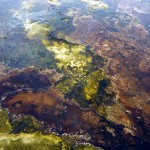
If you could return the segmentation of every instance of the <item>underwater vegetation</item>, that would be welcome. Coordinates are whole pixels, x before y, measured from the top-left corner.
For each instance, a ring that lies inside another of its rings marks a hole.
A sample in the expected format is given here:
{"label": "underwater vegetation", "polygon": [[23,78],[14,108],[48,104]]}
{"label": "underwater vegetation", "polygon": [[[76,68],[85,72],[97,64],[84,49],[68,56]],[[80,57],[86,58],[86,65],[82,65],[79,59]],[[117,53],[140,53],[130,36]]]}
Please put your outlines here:
{"label": "underwater vegetation", "polygon": [[1,117],[0,126],[0,133],[9,133],[11,130],[12,129],[10,124],[9,121],[8,111],[6,110],[4,110],[0,109],[0,119]]}
{"label": "underwater vegetation", "polygon": [[[20,119],[15,120],[15,119],[11,121],[12,131],[10,132],[14,134],[25,133],[33,133],[40,130],[40,126],[38,122],[31,116],[25,116],[23,117],[18,118]],[[19,106],[19,103],[18,104]]]}
{"label": "underwater vegetation", "polygon": [[101,150],[101,148],[97,148],[91,145],[85,144],[86,145],[80,144],[79,144],[76,146],[75,147],[72,143],[66,142],[59,137],[55,135],[43,135],[40,133],[36,133],[32,134],[28,134],[10,135],[0,135],[0,137],[4,140],[0,140],[0,148],[8,150],[14,150],[14,149],[18,150],[22,149],[23,150],[31,149],[32,150],[50,150],[48,149],[57,150],[72,150],[70,149],[79,150]]}
{"label": "underwater vegetation", "polygon": [[[120,1],[104,0],[100,1],[96,0],[42,0],[31,1],[25,0],[7,1],[3,0],[0,4],[0,21],[0,56],[0,149],[9,150],[19,149],[28,150],[28,149],[51,150],[90,150],[107,149],[114,150],[119,149],[126,150],[130,149],[135,150],[147,149],[150,144],[150,129],[149,125],[150,115],[149,99],[150,87],[150,81],[149,76],[150,68],[149,57],[150,41],[148,29],[148,22],[142,22],[142,16],[147,16],[148,10],[148,3],[144,1],[140,5],[129,1],[125,3],[125,0]],[[135,8],[131,10],[131,2]],[[142,11],[145,7],[145,12]]]}
{"label": "underwater vegetation", "polygon": [[[82,106],[88,106],[88,103],[94,103],[98,105],[101,103],[99,101],[103,102],[104,100],[109,99],[110,93],[108,94],[104,87],[99,86],[103,86],[101,81],[104,80],[108,82],[105,88],[107,88],[110,84],[109,80],[106,79],[103,67],[105,63],[105,59],[91,52],[84,46],[68,42],[68,41],[60,39],[56,37],[51,36],[49,40],[43,40],[43,43],[48,50],[54,54],[55,61],[59,72],[63,73],[64,74],[64,78],[56,85],[57,88],[66,95],[66,99],[69,95],[69,99],[74,99],[78,101]],[[101,97],[98,96],[100,92],[100,88],[103,93],[102,95],[101,93]]]}

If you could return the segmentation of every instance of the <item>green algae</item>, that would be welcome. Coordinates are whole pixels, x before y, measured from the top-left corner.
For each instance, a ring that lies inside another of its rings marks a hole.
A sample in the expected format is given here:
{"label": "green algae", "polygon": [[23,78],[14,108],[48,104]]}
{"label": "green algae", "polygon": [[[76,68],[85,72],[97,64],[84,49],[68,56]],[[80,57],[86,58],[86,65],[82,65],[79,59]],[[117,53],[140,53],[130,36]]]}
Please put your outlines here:
{"label": "green algae", "polygon": [[104,71],[103,70],[99,70],[94,72],[93,72],[87,77],[86,84],[84,88],[84,94],[86,99],[89,100],[93,99],[95,94],[98,92],[99,82],[101,80],[103,80],[104,76]]}
{"label": "green algae", "polygon": [[62,41],[58,41],[54,40],[51,41],[47,40],[43,40],[43,43],[49,51],[53,52],[57,67],[60,71],[64,72],[66,78],[69,77],[75,78],[78,81],[82,80],[83,77],[84,79],[89,71],[87,67],[88,65],[90,68],[92,61],[92,56],[88,53],[86,53],[85,47],[80,45],[75,45],[66,43]]}
{"label": "green algae", "polygon": [[0,109],[0,134],[3,133],[9,133],[11,130],[11,126],[9,122],[8,111],[6,110]]}
{"label": "green algae", "polygon": [[59,137],[56,135],[52,134],[48,135],[44,135],[39,132],[32,134],[23,134],[25,133],[14,135],[16,134],[4,134],[0,135],[0,149],[11,150],[30,150],[28,149],[33,150],[96,150],[101,149],[90,145],[86,145],[82,144],[78,145],[74,145],[73,143],[69,142],[67,142],[60,137]]}
{"label": "green algae", "polygon": [[16,120],[12,120],[11,124],[12,128],[11,134],[12,133],[16,134],[21,133],[33,133],[40,130],[40,125],[38,121],[37,123],[37,121],[34,117],[30,116],[24,116]]}
{"label": "green algae", "polygon": [[40,39],[45,38],[46,35],[48,35],[49,31],[53,30],[53,27],[51,26],[49,26],[45,24],[46,25],[42,24],[41,24],[37,22],[32,22],[29,20],[27,20],[24,26],[26,34],[29,39]]}
{"label": "green algae", "polygon": [[86,49],[86,47],[81,45],[75,44],[69,42],[64,39],[56,38],[57,37],[52,37],[48,40],[42,40],[43,43],[48,50],[54,54],[54,57],[55,61],[58,71],[64,74],[64,78],[60,81],[58,82],[56,86],[61,92],[65,94],[66,98],[73,99],[74,99],[79,102],[82,106],[86,107],[92,104],[100,105],[103,102],[111,98],[111,94],[107,93],[108,92],[104,89],[109,86],[109,84],[105,85],[104,83],[107,82],[103,68],[105,64],[105,60],[101,57],[93,53]]}
{"label": "green algae", "polygon": [[104,105],[99,105],[96,110],[97,114],[99,114],[101,116],[107,116],[107,113]]}
{"label": "green algae", "polygon": [[109,101],[113,101],[115,97],[115,92],[113,92],[110,79],[105,78],[101,80],[100,80],[98,84],[99,84],[97,92],[93,97],[91,100],[93,103],[97,104],[97,106],[99,106],[104,103],[105,104],[109,102]]}
{"label": "green algae", "polygon": [[33,134],[20,134],[16,135],[10,134],[1,135],[0,138],[0,148],[2,148],[6,150],[24,150],[29,150],[27,149],[36,150],[47,150],[51,149],[56,150],[60,150],[63,144],[62,140],[58,136],[52,135],[43,135],[40,133],[35,133]]}

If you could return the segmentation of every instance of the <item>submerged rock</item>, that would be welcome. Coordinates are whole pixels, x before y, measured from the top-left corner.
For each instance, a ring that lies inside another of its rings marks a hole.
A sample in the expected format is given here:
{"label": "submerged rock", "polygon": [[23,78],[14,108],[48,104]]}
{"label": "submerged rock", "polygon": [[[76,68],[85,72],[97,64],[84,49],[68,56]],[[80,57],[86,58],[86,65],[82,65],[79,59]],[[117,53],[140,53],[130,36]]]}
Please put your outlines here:
{"label": "submerged rock", "polygon": [[62,76],[62,75],[53,70],[40,70],[34,67],[29,67],[25,69],[20,71],[19,70],[15,70],[10,72],[6,75],[7,74],[2,74],[0,78],[0,96],[2,101],[3,97],[1,97],[10,93],[17,93],[18,91],[25,90],[36,90],[40,88],[47,88],[54,85],[57,81],[59,81]]}

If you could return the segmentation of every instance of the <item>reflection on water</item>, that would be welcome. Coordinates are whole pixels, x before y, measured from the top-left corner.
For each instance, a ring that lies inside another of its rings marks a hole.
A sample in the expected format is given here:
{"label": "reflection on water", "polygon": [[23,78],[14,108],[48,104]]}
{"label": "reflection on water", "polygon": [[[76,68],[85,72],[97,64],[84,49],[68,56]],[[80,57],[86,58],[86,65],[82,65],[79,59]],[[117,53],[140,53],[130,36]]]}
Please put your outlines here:
{"label": "reflection on water", "polygon": [[[126,149],[135,148],[148,145],[149,131],[150,108],[148,104],[149,98],[149,86],[150,80],[149,76],[150,68],[149,54],[150,44],[149,34],[150,28],[150,17],[149,1],[129,0],[60,0],[0,0],[0,7],[0,92],[2,108],[0,112],[6,125],[6,131],[2,130],[4,134],[9,132],[21,134],[14,136],[9,135],[8,138],[13,148],[14,147],[12,139],[21,141],[16,144],[23,145],[29,142],[26,138],[26,136],[35,138],[30,143],[33,147],[41,143],[46,144],[44,140],[50,141],[51,148],[82,148],[86,145],[78,145],[77,143],[88,143],[108,149]],[[4,142],[0,141],[4,149],[7,142],[5,138]],[[42,137],[41,142],[36,142],[38,137]],[[87,145],[88,149],[98,149],[91,146]],[[62,137],[55,136],[50,133],[60,134]],[[43,136],[42,133],[51,134],[50,136]],[[0,121],[0,133],[3,125]],[[31,134],[22,134],[23,133],[33,133]]]}

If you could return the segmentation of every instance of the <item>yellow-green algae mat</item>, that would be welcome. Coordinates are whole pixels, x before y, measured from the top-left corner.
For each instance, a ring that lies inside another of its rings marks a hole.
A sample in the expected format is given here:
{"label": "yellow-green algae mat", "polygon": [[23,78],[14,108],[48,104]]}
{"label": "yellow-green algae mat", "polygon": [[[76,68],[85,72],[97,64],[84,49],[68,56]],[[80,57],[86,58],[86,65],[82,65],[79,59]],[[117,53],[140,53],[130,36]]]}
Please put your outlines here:
{"label": "yellow-green algae mat", "polygon": [[[81,95],[78,97],[75,96],[75,100],[79,102],[84,107],[88,106],[88,103],[100,104],[105,100],[109,99],[114,94],[110,89],[110,81],[108,86],[103,90],[103,97],[101,97],[101,101],[96,100],[99,98],[97,96],[99,91],[98,91],[100,86],[99,83],[100,81],[105,80],[109,81],[106,79],[104,69],[105,63],[105,59],[97,55],[92,52],[90,52],[86,46],[70,42],[69,40],[69,36],[67,36],[63,33],[57,32],[53,26],[49,26],[42,24],[29,22],[25,25],[25,30],[27,35],[29,39],[35,39],[38,37],[43,44],[45,48],[53,54],[55,63],[58,71],[62,73],[63,73],[64,77],[56,86],[63,94],[69,94],[69,96],[72,91],[77,91]],[[47,35],[54,32],[56,34],[56,38],[55,35],[52,38]],[[79,91],[79,87],[80,85],[81,89]]]}
{"label": "yellow-green algae mat", "polygon": [[59,137],[53,134],[48,135],[44,135],[40,133],[26,134],[22,133],[15,135],[17,134],[6,134],[2,133],[4,134],[0,134],[0,150],[69,150],[73,149],[78,150],[97,150],[101,148],[96,148],[90,145],[79,145],[75,147],[74,147],[72,143],[68,143],[63,140]]}
{"label": "yellow-green algae mat", "polygon": [[[86,101],[90,102],[91,103],[95,103],[99,105],[104,99],[109,99],[111,95],[113,95],[112,91],[109,93],[107,89],[104,89],[104,94],[105,98],[103,97],[101,102],[97,100],[98,91],[100,86],[100,81],[106,80],[104,81],[108,82],[108,81],[105,76],[105,74],[103,68],[105,64],[105,60],[101,57],[91,52],[84,46],[72,43],[65,40],[57,39],[43,39],[42,41],[45,47],[54,54],[54,57],[58,71],[63,72],[64,76],[63,80],[60,81],[56,86],[62,93],[67,94],[72,92],[73,91],[80,92],[79,97],[75,96],[75,100],[76,100],[83,106],[87,106]],[[107,87],[105,88],[109,88],[110,84],[110,82],[109,82]]]}

